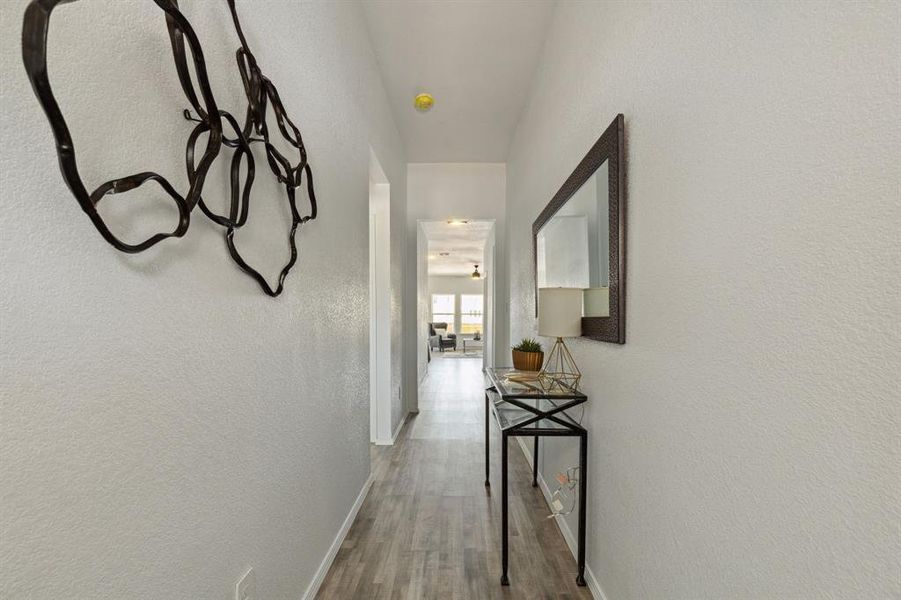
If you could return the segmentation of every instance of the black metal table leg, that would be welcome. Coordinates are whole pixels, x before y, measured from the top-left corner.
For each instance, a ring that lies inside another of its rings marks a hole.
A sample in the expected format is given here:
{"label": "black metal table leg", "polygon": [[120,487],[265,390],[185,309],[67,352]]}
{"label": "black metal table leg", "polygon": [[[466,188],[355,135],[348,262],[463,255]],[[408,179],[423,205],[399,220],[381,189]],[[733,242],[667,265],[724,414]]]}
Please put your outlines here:
{"label": "black metal table leg", "polygon": [[533,453],[533,477],[532,486],[537,487],[538,462],[538,458],[539,436],[534,436]]}
{"label": "black metal table leg", "polygon": [[486,391],[485,398],[485,481],[484,483],[485,487],[490,487],[489,473],[490,469],[490,452],[489,447],[490,425],[490,399],[488,394]]}
{"label": "black metal table leg", "polygon": [[501,502],[502,508],[502,568],[501,585],[505,586],[509,585],[508,572],[508,442],[508,435],[504,432],[502,435],[502,494]]}
{"label": "black metal table leg", "polygon": [[576,580],[577,586],[586,586],[584,575],[585,568],[586,513],[587,489],[587,432],[583,431],[579,434],[580,448],[579,471],[579,508],[578,531],[578,554],[577,558],[578,566],[578,574]]}

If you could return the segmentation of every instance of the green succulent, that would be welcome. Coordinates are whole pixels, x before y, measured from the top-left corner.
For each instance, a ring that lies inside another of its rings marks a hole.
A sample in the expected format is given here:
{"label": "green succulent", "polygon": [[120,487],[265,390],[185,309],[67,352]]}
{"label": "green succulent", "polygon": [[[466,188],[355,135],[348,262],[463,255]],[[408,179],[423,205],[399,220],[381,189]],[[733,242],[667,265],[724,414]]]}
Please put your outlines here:
{"label": "green succulent", "polygon": [[513,350],[524,352],[529,352],[538,353],[543,351],[540,343],[535,340],[531,338],[523,338],[519,344],[513,347]]}

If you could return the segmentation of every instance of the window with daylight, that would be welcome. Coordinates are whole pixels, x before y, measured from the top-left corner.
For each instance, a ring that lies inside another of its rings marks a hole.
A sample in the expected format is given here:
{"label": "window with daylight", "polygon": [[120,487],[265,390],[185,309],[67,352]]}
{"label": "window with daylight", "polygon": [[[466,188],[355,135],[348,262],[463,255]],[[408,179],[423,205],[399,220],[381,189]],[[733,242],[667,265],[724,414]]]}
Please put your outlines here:
{"label": "window with daylight", "polygon": [[447,333],[454,333],[455,315],[455,294],[432,294],[432,301],[431,322],[445,322],[448,324]]}
{"label": "window with daylight", "polygon": [[461,333],[468,334],[473,334],[477,332],[482,332],[483,326],[483,294],[462,294],[460,303]]}

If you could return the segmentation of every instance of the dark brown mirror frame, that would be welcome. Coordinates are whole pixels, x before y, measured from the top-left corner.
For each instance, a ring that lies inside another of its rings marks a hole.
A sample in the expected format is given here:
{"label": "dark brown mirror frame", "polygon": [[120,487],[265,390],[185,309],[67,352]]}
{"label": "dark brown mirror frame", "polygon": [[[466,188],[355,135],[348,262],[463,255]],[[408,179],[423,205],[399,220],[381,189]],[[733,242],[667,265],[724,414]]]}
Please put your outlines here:
{"label": "dark brown mirror frame", "polygon": [[609,199],[608,206],[609,228],[609,283],[610,317],[582,317],[582,336],[594,340],[621,344],[625,344],[626,281],[626,214],[625,210],[624,117],[619,113],[614,120],[595,143],[534,222],[532,228],[533,277],[534,281],[536,317],[538,312],[537,253],[537,236],[539,231],[553,216],[594,173],[604,162],[608,160],[608,187]]}

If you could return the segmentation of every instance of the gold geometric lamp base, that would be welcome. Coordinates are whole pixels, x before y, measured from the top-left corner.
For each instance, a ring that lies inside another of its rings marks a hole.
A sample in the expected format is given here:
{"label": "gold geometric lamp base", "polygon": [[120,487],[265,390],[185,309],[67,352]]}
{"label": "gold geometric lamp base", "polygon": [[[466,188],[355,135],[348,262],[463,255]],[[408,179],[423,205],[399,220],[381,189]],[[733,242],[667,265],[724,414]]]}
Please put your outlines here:
{"label": "gold geometric lamp base", "polygon": [[581,379],[581,373],[564,342],[562,337],[558,337],[539,375],[543,388],[549,391],[557,391],[564,392],[572,390],[578,391]]}

